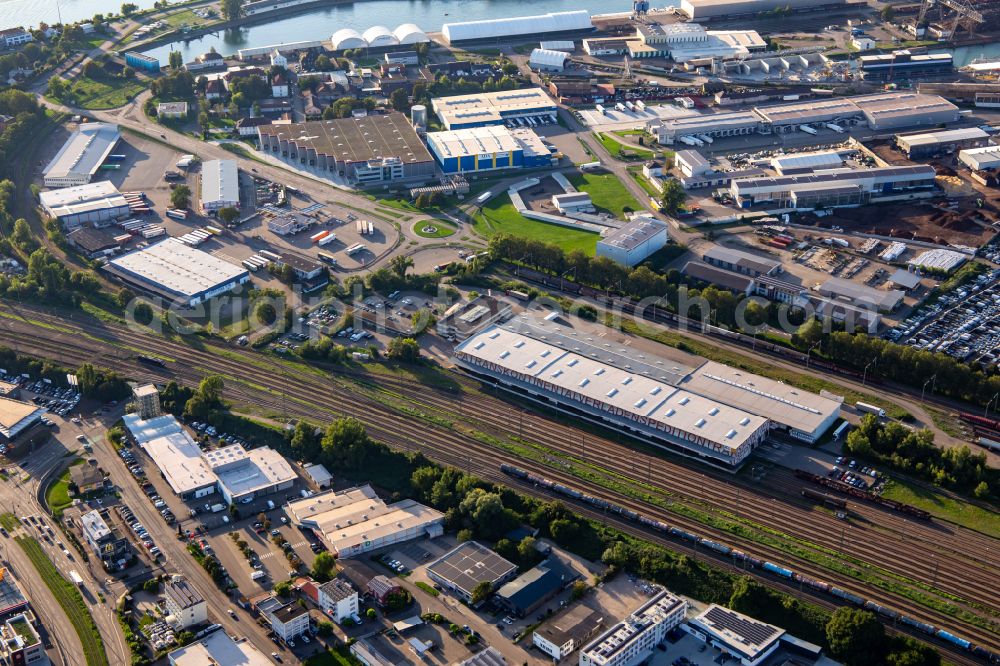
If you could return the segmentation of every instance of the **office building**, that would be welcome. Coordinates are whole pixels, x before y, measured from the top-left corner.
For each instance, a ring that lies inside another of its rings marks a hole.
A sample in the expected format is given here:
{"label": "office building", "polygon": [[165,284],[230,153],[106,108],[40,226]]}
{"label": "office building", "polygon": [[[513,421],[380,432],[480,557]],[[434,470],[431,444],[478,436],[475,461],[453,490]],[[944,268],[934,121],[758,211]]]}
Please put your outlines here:
{"label": "office building", "polygon": [[225,631],[216,631],[197,641],[168,653],[167,658],[170,666],[203,666],[210,665],[273,666],[271,659],[246,639],[235,640]]}
{"label": "office building", "polygon": [[742,666],[757,666],[765,661],[780,645],[784,630],[778,627],[764,623],[729,609],[714,604],[691,620],[684,626],[686,631],[727,654],[737,658]]}
{"label": "office building", "polygon": [[215,212],[223,208],[240,208],[240,195],[239,178],[236,160],[209,160],[202,164],[200,201],[201,211],[207,214]]}
{"label": "office building", "polygon": [[427,565],[426,571],[429,578],[447,589],[467,603],[472,603],[473,593],[478,585],[488,581],[493,591],[517,574],[517,566],[488,548],[474,541],[467,541]]}
{"label": "office building", "polygon": [[685,619],[687,602],[660,587],[652,597],[626,618],[608,629],[581,649],[579,666],[634,666],[649,658],[668,633]]}
{"label": "office building", "polygon": [[552,166],[553,161],[552,153],[537,135],[530,129],[509,129],[502,125],[496,125],[427,133],[428,148],[444,173],[462,173],[479,172],[513,168],[536,168]]}
{"label": "office building", "polygon": [[310,529],[327,545],[328,549],[340,558],[348,558],[391,545],[423,537],[433,538],[443,534],[444,514],[411,500],[404,500],[387,506],[368,485],[341,491],[328,491],[285,504],[285,511],[295,525]]}
{"label": "office building", "polygon": [[599,612],[581,604],[577,604],[568,611],[546,621],[532,635],[533,645],[550,657],[555,663],[567,657],[584,644],[603,626],[603,618]]}
{"label": "office building", "polygon": [[595,255],[607,257],[625,266],[635,266],[665,246],[669,240],[666,224],[652,217],[639,215],[621,227],[609,230],[597,243]]}
{"label": "office building", "polygon": [[319,586],[318,591],[318,604],[322,610],[336,622],[340,623],[345,619],[357,614],[359,610],[359,597],[357,592],[349,582],[340,578],[335,578]]}
{"label": "office building", "polygon": [[462,341],[495,323],[506,320],[511,314],[512,310],[510,304],[504,300],[488,295],[481,295],[469,301],[459,301],[449,308],[437,321],[436,328],[438,334],[445,338]]}
{"label": "office building", "polygon": [[85,223],[97,227],[109,226],[114,220],[126,218],[130,211],[128,201],[110,181],[99,181],[93,183],[64,187],[59,189],[44,191],[39,194],[39,201],[46,214],[62,223],[67,230],[75,230]]}
{"label": "office building", "polygon": [[279,154],[289,161],[306,165],[317,170],[331,172],[354,184],[367,185],[404,181],[423,181],[434,176],[434,160],[404,114],[394,112],[386,114],[371,114],[363,117],[263,126],[258,129],[261,149]]}
{"label": "office building", "polygon": [[450,130],[505,124],[505,122],[519,118],[536,117],[556,118],[557,106],[540,87],[511,90],[432,98],[432,109],[446,128]]}
{"label": "office building", "polygon": [[167,299],[190,307],[231,291],[250,281],[249,271],[201,250],[189,246],[175,238],[169,238],[156,244],[127,253],[110,260],[104,269],[124,282]]}
{"label": "office building", "polygon": [[764,204],[778,208],[812,209],[819,207],[832,207],[867,203],[880,198],[897,196],[920,190],[934,189],[936,174],[934,168],[926,165],[889,167],[803,174],[787,176],[734,179],[730,185],[730,192],[736,202],[745,209],[758,204]]}
{"label": "office building", "polygon": [[146,420],[154,418],[162,415],[160,400],[158,390],[154,384],[144,384],[133,387],[133,397],[138,409],[137,413],[140,419]]}
{"label": "office building", "polygon": [[167,615],[167,621],[176,628],[181,629],[208,623],[207,604],[204,598],[181,576],[176,575],[164,583],[164,605]]}
{"label": "office building", "polygon": [[102,165],[118,144],[120,137],[118,125],[107,123],[95,123],[83,123],[64,143],[58,152],[43,170],[43,181],[46,187],[71,187],[89,183]]}

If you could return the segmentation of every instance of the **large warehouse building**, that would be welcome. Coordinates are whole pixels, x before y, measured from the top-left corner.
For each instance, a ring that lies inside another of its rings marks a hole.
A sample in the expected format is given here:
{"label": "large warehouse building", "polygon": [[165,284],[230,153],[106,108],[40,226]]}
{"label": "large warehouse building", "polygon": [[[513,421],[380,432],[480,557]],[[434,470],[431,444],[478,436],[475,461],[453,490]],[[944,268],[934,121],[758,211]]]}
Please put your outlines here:
{"label": "large warehouse building", "polygon": [[640,216],[621,227],[610,231],[597,242],[596,255],[606,257],[626,266],[635,266],[646,258],[666,245],[668,241],[666,224],[652,217]]}
{"label": "large warehouse building", "polygon": [[444,24],[442,28],[442,36],[449,43],[513,37],[523,35],[538,35],[556,33],[573,33],[581,31],[592,31],[594,27],[589,12],[584,9],[574,11],[550,13],[540,15],[451,23]]}
{"label": "large warehouse building", "polygon": [[211,160],[203,163],[201,175],[201,185],[200,202],[202,211],[207,214],[226,208],[239,208],[239,180],[237,164],[235,160]]}
{"label": "large warehouse building", "polygon": [[433,158],[405,115],[395,112],[387,114],[374,114],[363,117],[262,126],[258,128],[261,149],[279,154],[287,159],[316,169],[335,173],[349,182],[364,185],[405,181],[423,181],[434,177],[435,170]]}
{"label": "large warehouse building", "polygon": [[0,397],[0,445],[8,446],[21,435],[27,432],[40,421],[46,410],[31,403],[4,397]]}
{"label": "large warehouse building", "polygon": [[936,175],[933,167],[925,165],[886,167],[836,172],[820,172],[788,176],[751,178],[733,180],[730,186],[731,195],[741,207],[748,208],[756,204],[765,203],[780,208],[794,208],[799,209],[856,205],[868,202],[880,196],[892,196],[916,190],[934,188]]}
{"label": "large warehouse building", "polygon": [[295,525],[312,530],[338,558],[345,558],[355,556],[391,545],[423,537],[433,538],[443,534],[444,514],[411,500],[404,500],[387,506],[369,485],[340,491],[329,491],[291,502],[283,508]]}
{"label": "large warehouse building", "polygon": [[519,129],[513,130],[501,125],[488,126],[429,133],[427,137],[428,147],[444,173],[462,173],[486,171],[509,168],[535,168],[552,166],[552,154],[538,136],[531,129]]}
{"label": "large warehouse building", "polygon": [[922,78],[937,77],[954,73],[953,57],[951,53],[913,54],[906,49],[887,54],[872,55],[859,57],[859,72],[863,80],[889,81],[908,80]]}
{"label": "large warehouse building", "polygon": [[921,159],[943,154],[950,154],[964,149],[981,147],[989,144],[989,134],[980,128],[976,127],[969,127],[942,131],[903,135],[896,135],[896,145],[911,159]]}
{"label": "large warehouse building", "polygon": [[506,121],[524,117],[543,116],[556,120],[557,106],[541,88],[522,89],[445,97],[432,99],[432,108],[444,126],[450,130],[495,125],[503,125]]}
{"label": "large warehouse building", "polygon": [[86,123],[70,136],[55,156],[43,170],[44,184],[49,187],[69,187],[89,183],[120,140],[120,135],[118,125],[106,123]]}
{"label": "large warehouse building", "polygon": [[743,16],[755,16],[760,13],[787,7],[794,11],[813,11],[818,12],[833,8],[838,8],[846,5],[846,0],[689,0],[682,0],[680,7],[681,11],[693,20],[706,20],[727,18]]}
{"label": "large warehouse building", "polygon": [[178,301],[190,307],[232,290],[250,281],[249,271],[218,258],[208,253],[189,246],[174,238],[169,238],[161,242],[117,257],[106,264],[105,269],[123,281],[172,301]]}
{"label": "large warehouse building", "polygon": [[110,181],[99,181],[91,183],[41,192],[39,196],[40,204],[47,214],[63,223],[67,229],[71,230],[79,227],[86,222],[96,227],[107,226],[114,220],[127,216],[130,210],[127,200]]}

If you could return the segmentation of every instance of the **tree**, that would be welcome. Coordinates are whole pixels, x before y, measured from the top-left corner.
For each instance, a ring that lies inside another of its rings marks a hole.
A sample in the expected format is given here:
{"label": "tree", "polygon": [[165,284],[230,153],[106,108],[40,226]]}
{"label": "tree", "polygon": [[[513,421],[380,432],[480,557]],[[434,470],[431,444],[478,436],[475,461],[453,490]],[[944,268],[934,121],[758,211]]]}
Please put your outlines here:
{"label": "tree", "polygon": [[135,297],[135,293],[126,287],[122,287],[116,294],[115,299],[116,304],[122,309],[125,309],[132,301]]}
{"label": "tree", "polygon": [[583,597],[587,593],[589,586],[583,581],[577,581],[573,583],[571,593],[571,600],[575,601]]}
{"label": "tree", "polygon": [[974,488],[973,494],[976,498],[980,499],[984,499],[989,496],[990,492],[989,486],[986,481],[982,481]]}
{"label": "tree", "polygon": [[390,93],[389,100],[392,106],[396,111],[407,112],[410,108],[408,92],[404,88],[400,88]]}
{"label": "tree", "polygon": [[823,325],[817,318],[811,318],[800,325],[793,337],[793,341],[802,349],[809,349],[823,338]]}
{"label": "tree", "polygon": [[304,460],[314,460],[319,457],[322,451],[319,439],[316,434],[316,430],[314,426],[304,421],[299,421],[296,425],[291,438],[290,443],[291,448],[298,458]]}
{"label": "tree", "polygon": [[170,68],[175,70],[180,69],[183,65],[183,57],[182,53],[178,50],[173,50],[169,52],[168,59],[168,63]]}
{"label": "tree", "polygon": [[327,582],[332,578],[335,568],[335,559],[328,551],[324,551],[317,554],[312,567],[312,576],[320,582]]}
{"label": "tree", "polygon": [[171,205],[175,208],[182,209],[186,209],[190,205],[191,193],[189,186],[182,184],[172,190],[170,196]]}
{"label": "tree", "polygon": [[398,255],[393,257],[390,261],[389,267],[391,271],[401,278],[405,277],[406,273],[409,268],[413,267],[414,263],[412,257],[402,255]]}
{"label": "tree", "polygon": [[316,632],[318,636],[323,637],[328,637],[332,635],[334,630],[333,624],[328,621],[319,621],[316,626]]}
{"label": "tree", "polygon": [[230,207],[226,207],[218,210],[218,216],[220,220],[228,226],[235,222],[239,217],[239,212],[236,208]]}
{"label": "tree", "polygon": [[154,315],[152,307],[147,303],[143,301],[138,303],[133,310],[133,317],[135,322],[141,325],[147,326],[152,322]]}
{"label": "tree", "polygon": [[366,613],[367,618],[373,620],[377,619],[377,613],[375,609],[373,608],[369,608]]}
{"label": "tree", "polygon": [[895,15],[895,9],[892,5],[887,5],[883,7],[880,13],[881,19],[886,22],[890,22],[894,19]]}
{"label": "tree", "polygon": [[242,16],[243,8],[243,4],[242,0],[222,0],[221,9],[223,18],[227,20],[233,20]]}
{"label": "tree", "polygon": [[534,565],[540,554],[537,548],[537,540],[531,536],[525,536],[519,543],[517,547],[518,558],[521,565],[526,568]]}
{"label": "tree", "polygon": [[254,315],[259,322],[267,326],[273,325],[277,318],[277,312],[275,306],[267,299],[262,299],[256,306],[254,310]]}
{"label": "tree", "polygon": [[467,542],[473,540],[474,536],[473,532],[468,529],[459,530],[456,536],[456,540],[460,543]]}
{"label": "tree", "polygon": [[216,415],[223,407],[222,398],[222,391],[225,385],[221,376],[211,375],[201,381],[198,388],[187,401],[184,411],[184,417],[198,420],[207,421]]}
{"label": "tree", "polygon": [[678,180],[674,179],[669,179],[664,182],[663,192],[661,196],[661,203],[664,211],[671,215],[676,215],[686,198],[686,193]]}
{"label": "tree", "polygon": [[387,357],[394,360],[399,360],[408,363],[417,363],[420,359],[420,347],[416,340],[412,338],[393,338],[390,342],[387,349]]}
{"label": "tree", "polygon": [[135,13],[139,9],[138,5],[133,3],[127,2],[121,5],[121,13],[124,17],[128,17]]}
{"label": "tree", "polygon": [[15,222],[11,236],[11,240],[16,247],[26,254],[30,254],[40,247],[32,232],[30,227],[25,219],[19,217]]}
{"label": "tree", "polygon": [[884,627],[874,614],[866,611],[845,607],[841,607],[836,610],[826,625],[826,635],[831,653],[834,657],[844,662],[845,666],[862,666],[880,662],[885,648],[885,638]]}
{"label": "tree", "polygon": [[484,580],[476,585],[471,594],[471,603],[475,605],[487,599],[493,593],[493,586],[492,582],[488,580]]}
{"label": "tree", "polygon": [[198,116],[198,122],[199,126],[202,130],[206,130],[210,124],[210,115],[206,112],[201,112]]}

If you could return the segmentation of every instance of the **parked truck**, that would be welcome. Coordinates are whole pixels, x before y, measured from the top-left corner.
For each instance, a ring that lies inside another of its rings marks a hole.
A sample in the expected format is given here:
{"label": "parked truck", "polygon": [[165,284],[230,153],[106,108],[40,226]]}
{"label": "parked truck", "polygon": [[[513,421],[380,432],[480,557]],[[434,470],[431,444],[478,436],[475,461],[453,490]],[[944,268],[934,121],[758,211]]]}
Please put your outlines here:
{"label": "parked truck", "polygon": [[859,412],[870,413],[882,418],[886,416],[885,410],[876,406],[862,402],[856,402],[855,407]]}
{"label": "parked truck", "polygon": [[215,503],[217,504],[213,504],[210,508],[211,512],[216,513],[222,511],[226,508],[225,504],[219,503]]}
{"label": "parked truck", "polygon": [[817,135],[818,131],[808,125],[803,124],[798,127],[801,131],[811,135]]}

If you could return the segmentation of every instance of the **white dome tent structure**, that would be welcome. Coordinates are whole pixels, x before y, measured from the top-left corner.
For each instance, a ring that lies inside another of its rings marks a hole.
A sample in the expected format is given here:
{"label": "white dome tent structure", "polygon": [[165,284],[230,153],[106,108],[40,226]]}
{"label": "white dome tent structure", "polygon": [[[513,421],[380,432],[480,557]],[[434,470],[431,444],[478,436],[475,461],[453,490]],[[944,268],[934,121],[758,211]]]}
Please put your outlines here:
{"label": "white dome tent structure", "polygon": [[379,25],[368,28],[363,34],[362,37],[366,42],[369,47],[378,48],[398,45],[398,40],[392,32],[384,26]]}
{"label": "white dome tent structure", "polygon": [[539,15],[443,24],[442,30],[443,38],[450,43],[527,35],[536,35],[548,33],[564,33],[582,31],[592,31],[594,27],[589,12],[585,10],[551,13]]}
{"label": "white dome tent structure", "polygon": [[342,28],[332,35],[331,40],[332,50],[337,51],[355,48],[363,48],[368,46],[367,41],[355,30],[348,28]]}
{"label": "white dome tent structure", "polygon": [[529,59],[529,68],[540,71],[563,71],[568,57],[567,52],[536,48],[531,53]]}
{"label": "white dome tent structure", "polygon": [[408,45],[428,42],[430,39],[425,32],[416,25],[411,23],[407,23],[399,26],[392,32],[400,45]]}

